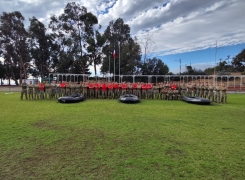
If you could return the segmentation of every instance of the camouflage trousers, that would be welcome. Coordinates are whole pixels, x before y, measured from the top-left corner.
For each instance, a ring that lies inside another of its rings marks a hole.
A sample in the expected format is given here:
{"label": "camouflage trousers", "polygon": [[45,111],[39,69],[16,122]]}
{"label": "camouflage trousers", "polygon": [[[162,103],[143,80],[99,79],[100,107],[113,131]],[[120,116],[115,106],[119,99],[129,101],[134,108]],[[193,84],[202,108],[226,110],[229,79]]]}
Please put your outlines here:
{"label": "camouflage trousers", "polygon": [[213,102],[215,101],[214,96],[214,92],[212,91],[211,90],[208,94],[208,99]]}
{"label": "camouflage trousers", "polygon": [[38,90],[34,90],[34,99],[39,99],[40,93],[40,91]]}
{"label": "camouflage trousers", "polygon": [[221,93],[221,103],[227,103],[227,94],[225,93]]}
{"label": "camouflage trousers", "polygon": [[220,92],[216,92],[215,95],[215,102],[220,103]]}
{"label": "camouflage trousers", "polygon": [[33,99],[34,98],[33,94],[34,96],[33,91],[33,90],[29,91],[28,92],[28,97],[29,99]]}
{"label": "camouflage trousers", "polygon": [[22,100],[23,99],[23,95],[25,95],[26,101],[28,99],[27,96],[27,90],[22,90],[21,93],[20,99]]}

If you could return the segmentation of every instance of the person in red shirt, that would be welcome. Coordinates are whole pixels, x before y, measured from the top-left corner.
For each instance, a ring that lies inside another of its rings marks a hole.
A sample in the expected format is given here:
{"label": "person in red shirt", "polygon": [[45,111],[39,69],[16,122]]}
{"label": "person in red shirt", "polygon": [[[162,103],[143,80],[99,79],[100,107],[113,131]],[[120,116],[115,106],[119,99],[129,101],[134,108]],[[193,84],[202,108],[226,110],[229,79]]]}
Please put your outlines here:
{"label": "person in red shirt", "polygon": [[108,85],[108,100],[109,98],[113,99],[113,87],[114,85],[111,81]]}
{"label": "person in red shirt", "polygon": [[94,97],[94,86],[95,88],[94,83],[90,82],[89,83],[88,87],[89,85],[89,89],[90,99],[93,99]]}
{"label": "person in red shirt", "polygon": [[100,98],[100,89],[101,85],[100,82],[97,81],[95,84],[95,98],[98,98],[96,99]]}
{"label": "person in red shirt", "polygon": [[124,81],[121,85],[122,91],[122,95],[125,95],[126,94],[127,86],[127,85]]}
{"label": "person in red shirt", "polygon": [[114,88],[113,86],[114,90],[114,98],[119,98],[119,85],[116,81],[114,84]]}
{"label": "person in red shirt", "polygon": [[145,99],[146,99],[146,91],[147,87],[145,83],[142,83],[141,87],[142,89],[142,98]]}
{"label": "person in red shirt", "polygon": [[133,84],[132,82],[133,94],[137,96],[137,85],[135,82]]}
{"label": "person in red shirt", "polygon": [[41,100],[44,99],[44,86],[45,88],[44,83],[41,82],[39,85],[40,97]]}
{"label": "person in red shirt", "polygon": [[61,96],[65,96],[66,94],[66,85],[65,81],[62,81],[62,83],[60,85]]}
{"label": "person in red shirt", "polygon": [[101,86],[102,94],[102,98],[106,99],[107,97],[107,83],[105,82],[103,82]]}
{"label": "person in red shirt", "polygon": [[147,89],[147,97],[148,99],[153,98],[153,87],[152,83],[147,83],[146,87]]}

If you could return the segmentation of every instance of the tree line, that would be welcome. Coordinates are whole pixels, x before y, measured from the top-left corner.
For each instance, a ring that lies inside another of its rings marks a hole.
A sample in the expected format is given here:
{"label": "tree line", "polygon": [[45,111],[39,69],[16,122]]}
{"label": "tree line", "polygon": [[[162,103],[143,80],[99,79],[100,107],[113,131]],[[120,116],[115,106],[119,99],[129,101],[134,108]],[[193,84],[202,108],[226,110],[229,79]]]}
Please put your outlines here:
{"label": "tree line", "polygon": [[[9,12],[3,12],[0,16],[0,57],[4,58],[4,63],[0,62],[0,79],[13,79],[18,86],[18,79],[20,83],[31,75],[35,77],[41,76],[42,77],[48,76],[49,73],[62,73],[85,74],[90,74],[88,66],[93,65],[96,76],[99,70],[103,74],[113,73],[115,64],[115,74],[119,73],[124,75],[135,74],[156,74],[163,75],[169,72],[168,66],[159,59],[155,58],[148,58],[146,62],[141,60],[142,55],[140,45],[136,37],[131,37],[130,32],[130,27],[120,18],[114,21],[110,21],[104,32],[101,32],[101,25],[98,24],[98,20],[96,16],[88,11],[86,7],[81,6],[74,2],[71,2],[66,5],[62,14],[58,16],[52,15],[49,23],[47,27],[35,17],[29,18],[30,26],[25,30],[24,23],[25,19],[19,11]],[[97,65],[101,65],[101,70],[96,69]],[[115,50],[116,56],[112,57]],[[120,59],[120,67],[119,64],[119,57]]]}

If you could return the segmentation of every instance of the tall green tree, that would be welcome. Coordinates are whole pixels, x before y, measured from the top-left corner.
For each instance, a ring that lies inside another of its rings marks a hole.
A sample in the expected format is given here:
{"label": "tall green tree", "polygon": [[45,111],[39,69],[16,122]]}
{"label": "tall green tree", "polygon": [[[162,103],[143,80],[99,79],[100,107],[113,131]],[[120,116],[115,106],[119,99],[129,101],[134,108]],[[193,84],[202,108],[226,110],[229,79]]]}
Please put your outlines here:
{"label": "tall green tree", "polygon": [[135,74],[139,71],[137,71],[139,64],[141,56],[141,50],[136,38],[133,39],[130,35],[130,28],[126,23],[125,25],[123,19],[119,18],[115,21],[111,21],[105,31],[104,34],[107,40],[107,44],[103,49],[105,56],[103,59],[101,70],[102,73],[114,72],[114,62],[113,55],[114,49],[116,53],[115,64],[115,74],[119,74],[119,61],[120,63],[120,74]]}
{"label": "tall green tree", "polygon": [[169,69],[167,65],[160,59],[158,59],[154,57],[154,58],[151,59],[149,58],[145,60],[144,61],[141,65],[141,74],[144,75],[164,75],[168,73],[169,71]]}
{"label": "tall green tree", "polygon": [[[11,69],[12,73],[12,77],[15,81],[16,84],[18,84],[17,80],[20,79],[20,83],[22,83],[22,78],[27,78],[27,69],[29,66],[30,59],[28,51],[27,40],[28,33],[27,32],[24,27],[24,23],[23,23],[25,19],[19,11],[15,11],[10,13],[3,12],[0,17],[0,23],[1,21],[0,30],[0,51],[1,55],[4,59],[8,65]],[[16,74],[16,70],[18,70],[19,74]]]}
{"label": "tall green tree", "polygon": [[[88,40],[93,36],[94,30],[93,32],[94,27],[98,22],[97,17],[92,14],[93,13],[88,12],[84,6],[79,6],[77,3],[73,2],[72,3],[68,3],[64,9],[64,12],[58,17],[52,15],[49,27],[52,31],[53,47],[57,52],[52,56],[56,55],[54,62],[57,61],[57,65],[59,65],[59,61],[66,52],[67,62],[71,62],[71,65],[69,69],[71,72],[74,71],[74,65],[80,64],[80,73],[86,74],[88,65],[89,64],[87,56],[87,50],[86,48],[88,44]],[[74,63],[78,60],[79,62]]]}
{"label": "tall green tree", "polygon": [[0,85],[4,84],[3,83],[2,80],[6,78],[6,68],[2,62],[0,60],[0,77],[1,81]]}
{"label": "tall green tree", "polygon": [[87,42],[88,42],[88,48],[87,46],[88,55],[90,60],[90,64],[93,64],[95,73],[95,77],[97,74],[97,70],[96,66],[102,63],[103,54],[102,49],[104,45],[106,42],[106,38],[104,34],[101,34],[97,29],[94,34],[94,37],[89,38]]}
{"label": "tall green tree", "polygon": [[30,20],[29,33],[29,49],[32,61],[33,61],[34,65],[32,69],[33,76],[34,75],[40,75],[41,77],[46,76],[48,76],[49,73],[51,68],[52,62],[51,63],[50,52],[51,46],[50,41],[51,41],[50,37],[46,32],[47,30],[44,24],[37,19],[35,16],[28,20]]}
{"label": "tall green tree", "polygon": [[241,52],[232,59],[232,64],[237,71],[240,72],[245,72],[245,50],[244,48]]}

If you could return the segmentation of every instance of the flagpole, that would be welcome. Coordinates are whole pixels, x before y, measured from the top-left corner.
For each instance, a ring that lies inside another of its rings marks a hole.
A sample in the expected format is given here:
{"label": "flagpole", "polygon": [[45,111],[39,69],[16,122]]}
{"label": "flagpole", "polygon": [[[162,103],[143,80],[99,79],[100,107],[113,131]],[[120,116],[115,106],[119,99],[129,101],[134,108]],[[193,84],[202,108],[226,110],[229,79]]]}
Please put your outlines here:
{"label": "flagpole", "polygon": [[109,82],[110,80],[110,74],[111,76],[110,69],[110,58],[111,54],[110,49],[110,42],[109,44]]}
{"label": "flagpole", "polygon": [[[114,56],[114,83],[115,81],[115,54]],[[114,55],[115,53],[115,42],[114,44]]]}
{"label": "flagpole", "polygon": [[121,45],[119,41],[119,71],[118,76],[119,74],[118,78],[119,84],[120,82],[120,45]]}

